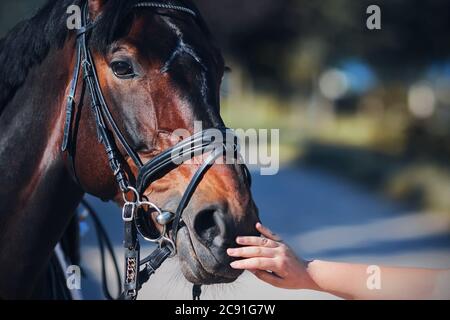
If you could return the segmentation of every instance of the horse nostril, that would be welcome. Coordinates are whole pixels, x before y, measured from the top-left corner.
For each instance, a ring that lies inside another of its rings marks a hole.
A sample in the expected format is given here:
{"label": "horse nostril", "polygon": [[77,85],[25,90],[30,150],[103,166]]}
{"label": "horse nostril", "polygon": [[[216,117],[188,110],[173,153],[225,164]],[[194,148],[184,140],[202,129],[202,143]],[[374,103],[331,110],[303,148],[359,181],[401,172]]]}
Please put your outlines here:
{"label": "horse nostril", "polygon": [[228,229],[226,224],[225,217],[222,210],[217,207],[210,207],[199,212],[196,216],[194,220],[194,229],[196,234],[198,238],[204,245],[208,247],[212,245],[216,247],[222,247],[226,241],[227,229]]}

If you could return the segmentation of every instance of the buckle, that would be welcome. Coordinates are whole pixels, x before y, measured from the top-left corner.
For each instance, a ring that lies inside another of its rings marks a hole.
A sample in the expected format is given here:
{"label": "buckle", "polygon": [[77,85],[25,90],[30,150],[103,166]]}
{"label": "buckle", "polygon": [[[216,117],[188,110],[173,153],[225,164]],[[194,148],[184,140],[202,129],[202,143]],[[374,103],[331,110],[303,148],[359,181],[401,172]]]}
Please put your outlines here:
{"label": "buckle", "polygon": [[126,202],[123,207],[122,212],[122,218],[124,222],[129,222],[133,221],[137,207],[136,203],[130,202]]}

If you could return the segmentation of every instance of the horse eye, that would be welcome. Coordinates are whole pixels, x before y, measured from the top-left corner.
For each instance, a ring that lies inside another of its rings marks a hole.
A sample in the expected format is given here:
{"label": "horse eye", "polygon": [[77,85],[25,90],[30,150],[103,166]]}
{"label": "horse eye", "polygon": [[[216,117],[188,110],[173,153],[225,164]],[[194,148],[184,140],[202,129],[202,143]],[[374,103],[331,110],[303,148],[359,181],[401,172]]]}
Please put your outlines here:
{"label": "horse eye", "polygon": [[115,75],[119,78],[132,78],[135,74],[133,68],[128,62],[122,61],[118,61],[111,64],[111,67]]}

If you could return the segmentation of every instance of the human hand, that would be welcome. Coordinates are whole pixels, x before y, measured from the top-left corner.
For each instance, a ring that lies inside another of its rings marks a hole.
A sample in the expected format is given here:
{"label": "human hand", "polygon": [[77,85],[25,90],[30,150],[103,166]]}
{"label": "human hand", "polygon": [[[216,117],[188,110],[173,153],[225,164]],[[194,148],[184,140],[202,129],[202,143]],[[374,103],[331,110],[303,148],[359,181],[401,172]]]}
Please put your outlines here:
{"label": "human hand", "polygon": [[262,235],[262,237],[247,236],[236,238],[236,243],[244,247],[236,248],[231,248],[227,250],[228,255],[232,257],[242,258],[244,259],[235,261],[230,264],[232,268],[249,270],[258,278],[276,287],[290,289],[310,289],[314,288],[313,282],[307,271],[307,262],[303,261],[296,257],[295,253],[275,234],[258,222],[255,227]]}

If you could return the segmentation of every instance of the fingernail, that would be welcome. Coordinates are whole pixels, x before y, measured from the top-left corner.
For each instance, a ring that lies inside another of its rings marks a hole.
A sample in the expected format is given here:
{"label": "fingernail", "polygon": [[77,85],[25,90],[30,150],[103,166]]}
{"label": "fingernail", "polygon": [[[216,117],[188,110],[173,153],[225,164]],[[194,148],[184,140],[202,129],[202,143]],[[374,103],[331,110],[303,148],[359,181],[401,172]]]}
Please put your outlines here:
{"label": "fingernail", "polygon": [[230,265],[233,269],[234,268],[237,266],[237,263],[235,262],[231,262]]}
{"label": "fingernail", "polygon": [[236,251],[234,249],[230,248],[228,249],[227,250],[227,254],[229,254],[229,255],[234,253]]}

